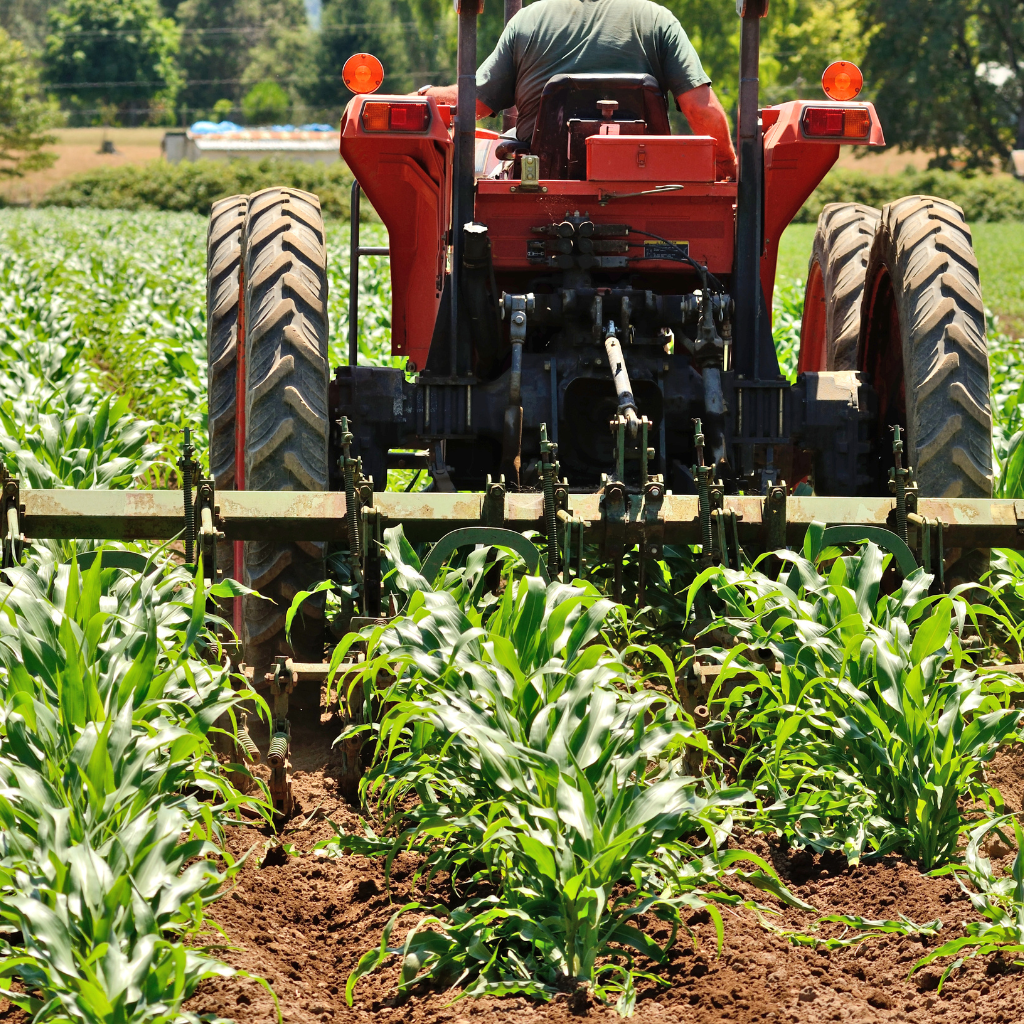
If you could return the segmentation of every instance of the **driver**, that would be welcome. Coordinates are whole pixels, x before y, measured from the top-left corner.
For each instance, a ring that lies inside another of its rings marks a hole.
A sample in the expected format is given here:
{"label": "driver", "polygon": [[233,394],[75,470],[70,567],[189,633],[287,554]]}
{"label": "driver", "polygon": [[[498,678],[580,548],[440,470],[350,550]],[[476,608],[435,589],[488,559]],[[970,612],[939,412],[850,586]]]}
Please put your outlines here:
{"label": "driver", "polygon": [[[694,133],[713,136],[717,143],[717,178],[735,178],[736,157],[725,112],[714,92],[698,56],[676,16],[653,0],[536,0],[516,13],[505,27],[495,48],[477,72],[478,118],[513,106],[518,107],[517,138],[528,141],[532,136],[543,89],[550,78],[559,74],[608,73],[645,73],[654,76],[665,95],[673,95]],[[418,92],[454,106],[457,102],[457,86],[424,86]]]}

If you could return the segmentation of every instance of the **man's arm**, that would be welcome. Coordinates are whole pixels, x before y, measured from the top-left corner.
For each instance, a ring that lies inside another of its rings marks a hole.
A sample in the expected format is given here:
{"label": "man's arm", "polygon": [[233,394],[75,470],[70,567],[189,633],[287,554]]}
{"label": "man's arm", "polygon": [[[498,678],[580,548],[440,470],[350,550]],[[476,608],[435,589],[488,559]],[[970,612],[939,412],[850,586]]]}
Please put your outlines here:
{"label": "man's arm", "polygon": [[694,133],[712,136],[717,141],[716,175],[719,179],[736,178],[736,155],[726,114],[720,102],[709,84],[705,84],[677,95],[676,99],[691,128]]}
{"label": "man's arm", "polygon": [[[433,96],[439,104],[457,106],[458,90],[456,85],[448,86],[433,86],[415,94]],[[480,118],[490,116],[493,111],[481,101],[477,99],[476,117]]]}

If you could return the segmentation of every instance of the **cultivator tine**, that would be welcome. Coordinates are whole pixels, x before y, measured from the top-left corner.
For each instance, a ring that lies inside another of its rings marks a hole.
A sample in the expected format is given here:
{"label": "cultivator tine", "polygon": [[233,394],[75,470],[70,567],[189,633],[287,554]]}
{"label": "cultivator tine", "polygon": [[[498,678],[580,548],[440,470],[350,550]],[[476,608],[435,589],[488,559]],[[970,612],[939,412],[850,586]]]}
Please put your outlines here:
{"label": "cultivator tine", "polygon": [[288,718],[289,696],[297,680],[287,656],[277,656],[272,673],[267,673],[273,702],[273,729],[267,761],[271,769],[270,790],[275,813],[283,817],[289,817],[293,809],[293,800],[288,772],[290,743],[290,724]]}
{"label": "cultivator tine", "polygon": [[198,464],[194,459],[196,450],[191,441],[190,429],[185,426],[180,458],[177,462],[178,468],[181,470],[185,526],[184,537],[185,562],[190,565],[194,564],[195,558],[194,546],[196,535],[195,508],[193,502],[192,486],[194,473],[198,472]]}

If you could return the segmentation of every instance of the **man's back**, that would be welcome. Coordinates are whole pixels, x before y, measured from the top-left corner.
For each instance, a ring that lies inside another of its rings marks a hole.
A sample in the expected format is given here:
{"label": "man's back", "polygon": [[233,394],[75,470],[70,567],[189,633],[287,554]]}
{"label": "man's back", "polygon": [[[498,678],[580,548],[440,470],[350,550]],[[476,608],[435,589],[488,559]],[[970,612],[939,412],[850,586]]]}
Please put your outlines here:
{"label": "man's back", "polygon": [[676,96],[710,81],[678,20],[665,8],[648,0],[535,0],[516,15],[506,27],[492,55],[481,65],[477,76],[479,100],[493,111],[518,106],[517,136],[524,140],[532,135],[543,87],[553,75],[596,73],[646,73],[654,76],[667,96]]}

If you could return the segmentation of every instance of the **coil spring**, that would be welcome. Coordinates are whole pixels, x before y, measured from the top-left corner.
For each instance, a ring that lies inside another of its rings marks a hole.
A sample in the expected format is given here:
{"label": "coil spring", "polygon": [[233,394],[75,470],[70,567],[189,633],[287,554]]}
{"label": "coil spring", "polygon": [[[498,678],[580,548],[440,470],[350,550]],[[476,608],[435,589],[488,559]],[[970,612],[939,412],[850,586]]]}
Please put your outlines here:
{"label": "coil spring", "polygon": [[[703,474],[701,474],[698,489],[698,497],[699,519],[701,528],[702,544],[702,553],[706,556],[710,554],[713,542],[712,535],[710,497],[709,488]],[[701,466],[698,470],[699,474]]]}
{"label": "coil spring", "polygon": [[238,742],[247,757],[247,759],[254,763],[259,763],[261,759],[261,755],[247,728],[243,726],[238,733]]}
{"label": "coil spring", "polygon": [[268,753],[268,762],[271,767],[281,767],[286,759],[289,743],[289,737],[287,733],[283,732],[278,732],[273,735]]}
{"label": "coil spring", "polygon": [[555,504],[555,490],[554,467],[544,469],[544,511],[548,545],[548,555],[547,559],[549,575],[553,577],[557,574],[559,567],[559,554],[557,538],[557,512]]}

